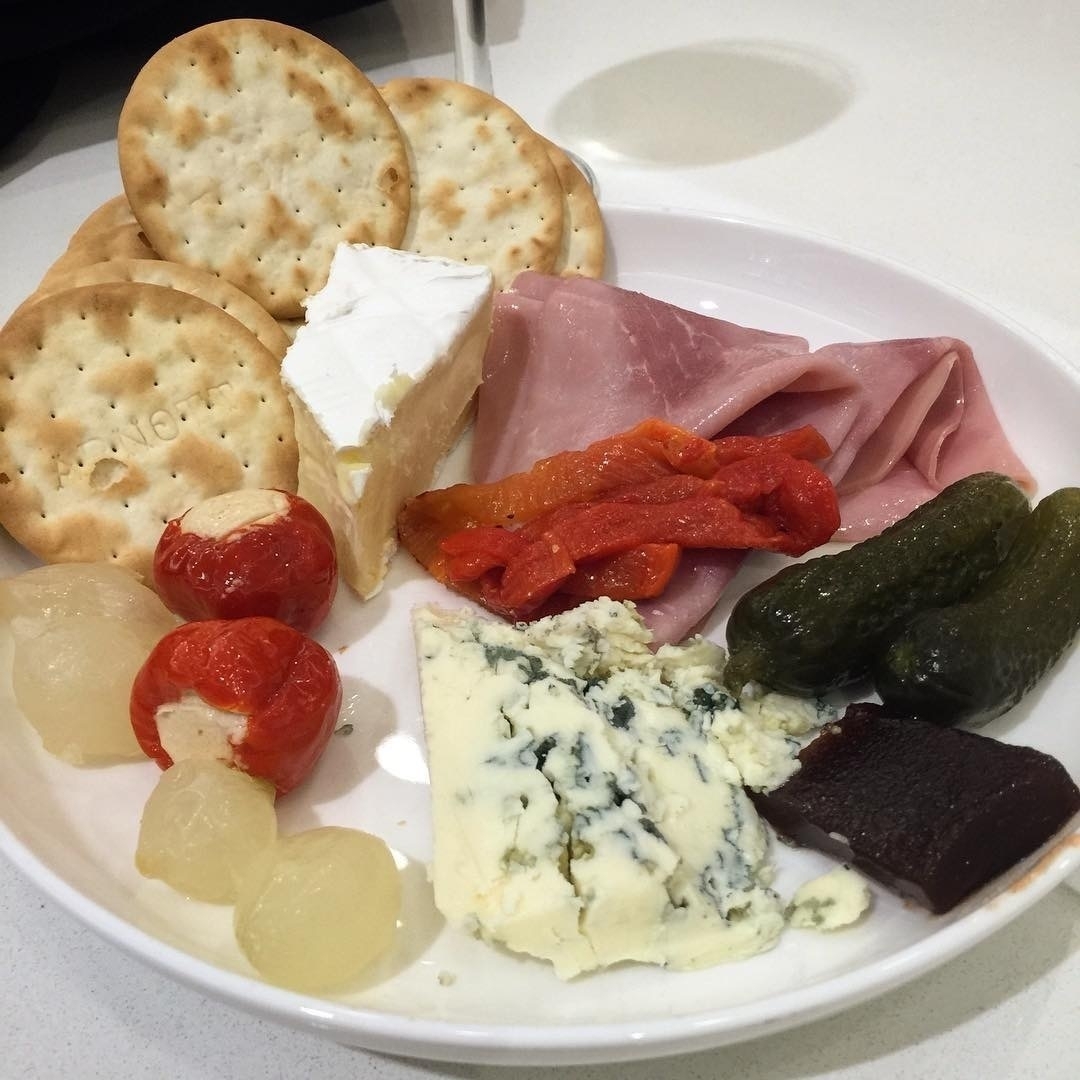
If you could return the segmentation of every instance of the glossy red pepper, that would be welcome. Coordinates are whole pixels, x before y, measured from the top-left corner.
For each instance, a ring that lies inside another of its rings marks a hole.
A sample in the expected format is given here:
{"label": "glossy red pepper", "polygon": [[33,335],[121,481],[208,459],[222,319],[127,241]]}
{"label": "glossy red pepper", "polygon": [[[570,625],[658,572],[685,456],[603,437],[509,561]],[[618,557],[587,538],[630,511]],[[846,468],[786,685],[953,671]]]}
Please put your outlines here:
{"label": "glossy red pepper", "polygon": [[487,484],[459,484],[422,493],[405,504],[398,516],[398,531],[403,546],[437,578],[449,584],[440,543],[453,532],[477,526],[517,527],[561,506],[593,500],[617,490],[672,476],[711,477],[723,466],[748,457],[777,452],[808,461],[826,458],[831,448],[816,430],[808,426],[768,437],[732,436],[710,440],[653,417],[620,434],[599,440],[581,450],[565,451],[538,462],[530,469]]}
{"label": "glossy red pepper", "polygon": [[[558,508],[512,532],[501,575],[486,569],[481,594],[484,603],[511,618],[523,618],[562,587],[583,562],[620,555],[643,544],[674,544],[682,548],[759,549],[797,556],[827,541],[840,524],[834,490],[825,476],[810,463],[770,453],[724,466],[712,479],[676,477],[614,492],[609,498]],[[444,539],[443,550],[456,553],[448,565],[452,575],[469,554],[467,548],[473,530],[465,530]],[[484,537],[486,560],[490,564],[495,549],[490,537]]]}
{"label": "glossy red pepper", "polygon": [[333,532],[323,515],[307,501],[289,492],[250,488],[213,497],[167,523],[156,548],[153,569],[155,587],[168,607],[185,619],[238,618],[259,615],[276,618],[304,632],[311,632],[327,617],[335,594],[338,574]]}
{"label": "glossy red pepper", "polygon": [[560,584],[559,592],[579,600],[606,597],[615,600],[638,600],[655,598],[663,592],[678,566],[682,549],[675,543],[645,543],[609,557],[584,561],[575,567],[574,573]]}
{"label": "glossy red pepper", "polygon": [[129,709],[134,733],[143,751],[164,769],[183,757],[216,757],[245,772],[272,782],[280,795],[290,791],[310,773],[333,732],[341,706],[342,688],[335,660],[319,643],[278,620],[258,616],[232,620],[210,620],[188,623],[167,634],[151,652],[133,682]]}
{"label": "glossy red pepper", "polygon": [[810,460],[828,456],[829,446],[814,428],[802,428],[768,437],[732,436],[710,441],[659,420],[647,420],[625,433],[539,462],[532,470],[486,485],[462,485],[426,493],[409,502],[398,517],[402,542],[435,577],[510,619],[522,619],[561,604],[559,595],[581,598],[606,594],[621,599],[655,598],[671,578],[683,548],[762,549],[797,556],[827,541],[840,525],[835,487]]}

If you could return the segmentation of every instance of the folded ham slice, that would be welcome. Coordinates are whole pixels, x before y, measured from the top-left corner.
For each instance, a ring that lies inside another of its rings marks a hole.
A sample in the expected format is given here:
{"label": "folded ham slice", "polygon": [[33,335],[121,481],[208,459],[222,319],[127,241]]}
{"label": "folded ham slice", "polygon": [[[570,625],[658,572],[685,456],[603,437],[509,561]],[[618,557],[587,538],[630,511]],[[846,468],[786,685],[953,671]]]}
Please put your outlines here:
{"label": "folded ham slice", "polygon": [[[735,433],[770,434],[810,423],[822,433],[834,451],[824,467],[840,493],[843,522],[836,539],[857,540],[875,534],[961,476],[988,469],[1002,472],[1031,489],[1033,480],[1002,431],[968,345],[948,337],[829,345],[812,351],[804,338],[742,327],[595,280],[555,278],[526,271],[496,300],[473,441],[472,471],[475,481],[496,480],[561,450],[580,448],[655,415],[706,437]],[[679,640],[711,610],[738,564],[738,556],[698,558],[688,555],[662,600],[650,603],[644,614],[658,640]]]}
{"label": "folded ham slice", "polygon": [[970,348],[957,338],[942,337],[828,345],[810,354],[817,361],[843,364],[857,379],[852,390],[842,395],[824,395],[789,389],[770,397],[736,419],[724,433],[763,434],[785,429],[790,422],[815,425],[834,449],[825,469],[841,495],[843,522],[838,538],[853,540],[873,535],[953,481],[977,471],[992,470],[1009,475],[1028,488],[1033,487],[1032,478],[1002,432]]}
{"label": "folded ham slice", "polygon": [[484,482],[525,470],[536,461],[564,449],[580,449],[597,439],[628,429],[646,417],[659,416],[680,427],[712,436],[753,406],[781,389],[815,390],[852,389],[855,377],[839,363],[811,364],[805,339],[750,329],[687,311],[590,279],[562,279],[526,272],[516,277],[512,290],[497,296],[474,435],[472,467],[475,481]]}
{"label": "folded ham slice", "polygon": [[746,555],[744,551],[705,550],[701,551],[684,551],[678,568],[662,594],[654,599],[637,601],[635,605],[644,622],[650,628],[655,644],[676,643],[683,639],[710,614],[726,587],[734,577]]}
{"label": "folded ham slice", "polygon": [[[1033,481],[1002,431],[968,345],[949,337],[834,344],[812,351],[804,338],[737,326],[595,280],[555,278],[526,271],[496,301],[474,436],[472,467],[475,481],[489,481],[529,467],[534,461],[564,449],[577,449],[655,415],[706,437],[733,433],[768,434],[808,424],[817,428],[834,449],[825,469],[842,495],[859,513],[846,514],[839,538],[854,539],[877,532],[955,479],[986,468],[1001,471],[1029,488]],[[904,494],[899,501],[889,492],[895,481]],[[870,512],[876,498],[881,511]]]}

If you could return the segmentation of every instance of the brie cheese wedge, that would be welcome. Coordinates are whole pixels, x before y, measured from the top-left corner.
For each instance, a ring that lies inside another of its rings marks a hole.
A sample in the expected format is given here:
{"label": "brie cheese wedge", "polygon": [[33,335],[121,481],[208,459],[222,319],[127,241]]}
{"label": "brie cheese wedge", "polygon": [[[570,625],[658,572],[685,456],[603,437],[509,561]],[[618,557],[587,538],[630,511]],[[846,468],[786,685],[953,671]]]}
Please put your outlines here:
{"label": "brie cheese wedge", "polygon": [[396,514],[404,501],[431,486],[437,468],[469,420],[490,328],[492,276],[488,268],[389,248],[342,244],[336,250],[326,286],[306,303],[306,318],[282,362],[282,378],[293,407],[299,453],[299,494],[314,504],[329,521],[337,539],[340,576],[362,597],[369,598],[380,589],[396,545]]}

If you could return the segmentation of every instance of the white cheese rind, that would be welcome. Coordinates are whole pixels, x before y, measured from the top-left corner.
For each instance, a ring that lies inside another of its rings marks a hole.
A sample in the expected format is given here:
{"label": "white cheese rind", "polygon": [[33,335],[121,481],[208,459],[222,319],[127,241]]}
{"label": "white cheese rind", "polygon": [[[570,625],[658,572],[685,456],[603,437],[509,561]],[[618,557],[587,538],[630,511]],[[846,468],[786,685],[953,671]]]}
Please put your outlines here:
{"label": "white cheese rind", "polygon": [[650,652],[648,633],[630,605],[601,600],[526,627],[425,607],[414,614],[434,813],[433,881],[437,906],[450,923],[513,949],[549,960],[562,978],[628,959],[690,969],[758,952],[771,946],[784,925],[783,904],[770,888],[769,835],[744,791],[739,761],[767,776],[783,774],[799,745],[783,726],[812,728],[818,716],[812,704],[799,711],[773,705],[772,733],[759,731],[719,687],[723,654],[707,641]]}
{"label": "white cheese rind", "polygon": [[436,469],[468,421],[470,407],[481,378],[483,355],[490,327],[492,277],[488,268],[386,248],[341,244],[336,251],[326,286],[307,302],[306,320],[282,362],[282,377],[293,408],[299,452],[299,492],[321,511],[335,531],[341,577],[365,599],[377,593],[396,545],[395,519],[402,502],[431,485]]}

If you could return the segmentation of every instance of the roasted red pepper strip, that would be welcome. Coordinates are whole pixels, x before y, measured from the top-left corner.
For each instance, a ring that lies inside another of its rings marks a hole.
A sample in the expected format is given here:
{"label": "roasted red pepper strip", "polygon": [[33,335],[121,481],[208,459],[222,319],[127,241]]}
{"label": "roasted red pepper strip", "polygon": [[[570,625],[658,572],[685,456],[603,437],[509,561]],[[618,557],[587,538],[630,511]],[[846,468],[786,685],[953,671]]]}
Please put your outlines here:
{"label": "roasted red pepper strip", "polygon": [[448,534],[474,525],[518,525],[558,506],[593,498],[611,489],[680,471],[672,465],[671,456],[685,460],[713,454],[712,443],[659,420],[647,420],[625,433],[595,442],[584,450],[563,452],[537,462],[532,468],[491,483],[464,484],[428,491],[408,501],[398,515],[398,532],[404,546],[429,570],[439,558],[439,541]]}
{"label": "roasted red pepper strip", "polygon": [[777,453],[810,461],[821,461],[830,455],[832,449],[824,438],[813,426],[805,426],[770,436],[731,435],[714,439],[714,462],[717,467],[749,457]]}
{"label": "roasted red pepper strip", "polygon": [[680,475],[711,477],[723,466],[746,457],[779,452],[810,460],[823,459],[831,452],[828,444],[814,428],[806,427],[768,437],[732,436],[709,441],[662,420],[651,418],[620,434],[599,440],[583,450],[562,452],[540,461],[530,469],[487,484],[461,484],[426,492],[408,501],[398,516],[398,531],[403,546],[436,578],[448,584],[453,582],[440,541],[456,531],[476,526],[519,526],[558,506],[586,501],[651,480]]}
{"label": "roasted red pepper strip", "polygon": [[435,577],[511,619],[527,618],[558,603],[558,592],[579,596],[618,594],[623,600],[657,596],[675,569],[681,548],[761,549],[798,555],[828,540],[839,526],[837,496],[829,479],[809,461],[829,454],[828,445],[813,428],[804,428],[764,438],[733,436],[710,441],[656,419],[643,422],[628,432],[539,462],[533,469],[490,485],[461,485],[424,494],[406,504],[398,518],[402,543]]}
{"label": "roasted red pepper strip", "polygon": [[129,705],[133,730],[143,751],[164,769],[186,757],[216,757],[245,772],[272,782],[280,795],[290,791],[307,776],[322,753],[334,729],[343,697],[340,676],[332,656],[317,642],[274,618],[253,617],[230,620],[210,620],[188,623],[167,634],[151,652],[134,681]]}
{"label": "roasted red pepper strip", "polygon": [[448,578],[455,582],[467,582],[477,580],[490,570],[504,567],[521,549],[526,539],[518,532],[508,530],[498,526],[478,526],[454,533],[442,540],[441,548],[447,557],[445,561]]}
{"label": "roasted red pepper strip", "polygon": [[[652,598],[661,593],[677,567],[681,551],[679,545],[672,543],[657,544],[647,543],[607,556],[582,561],[559,585],[560,591],[581,599],[607,597],[618,600]],[[492,526],[481,526],[454,534],[442,543],[448,555],[447,566],[451,578],[458,585],[479,580],[491,571],[505,567],[520,554],[528,541],[522,531],[515,532]],[[564,573],[569,567],[564,564],[559,568]]]}
{"label": "roasted red pepper strip", "polygon": [[[734,463],[713,479],[679,478],[678,488],[696,486],[699,491],[671,500],[656,501],[657,489],[673,487],[664,481],[646,485],[645,498],[638,502],[633,491],[623,491],[611,499],[559,508],[523,527],[505,547],[508,558],[497,587],[490,575],[484,583],[483,600],[512,617],[522,618],[557,591],[582,561],[619,554],[643,543],[672,543],[684,548],[760,549],[798,556],[828,540],[840,523],[834,490],[824,475],[809,463],[775,454]],[[460,560],[471,529],[446,539]],[[487,536],[488,574],[495,549]]]}
{"label": "roasted red pepper strip", "polygon": [[634,600],[654,598],[662,593],[677,568],[682,549],[675,543],[655,544],[643,544],[607,558],[588,560],[577,566],[575,572],[560,585],[559,592],[580,599],[593,599],[605,597],[615,600]]}

